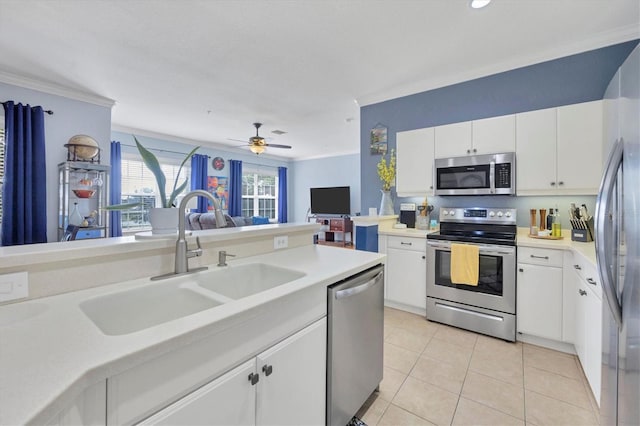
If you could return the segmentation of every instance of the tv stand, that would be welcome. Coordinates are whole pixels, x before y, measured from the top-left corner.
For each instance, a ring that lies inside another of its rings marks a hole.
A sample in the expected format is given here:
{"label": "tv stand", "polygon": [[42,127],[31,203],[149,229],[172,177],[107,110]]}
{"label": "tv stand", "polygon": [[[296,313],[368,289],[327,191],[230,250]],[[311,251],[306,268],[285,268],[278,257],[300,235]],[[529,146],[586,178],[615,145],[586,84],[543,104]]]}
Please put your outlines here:
{"label": "tv stand", "polygon": [[[328,227],[325,231],[320,231],[317,243],[323,245],[331,245],[344,247],[349,246],[353,246],[353,223],[348,216],[316,216],[315,218],[316,222]],[[342,233],[342,241],[337,241],[335,237]],[[347,242],[347,234],[349,234],[349,239]],[[322,233],[325,236],[322,238]]]}

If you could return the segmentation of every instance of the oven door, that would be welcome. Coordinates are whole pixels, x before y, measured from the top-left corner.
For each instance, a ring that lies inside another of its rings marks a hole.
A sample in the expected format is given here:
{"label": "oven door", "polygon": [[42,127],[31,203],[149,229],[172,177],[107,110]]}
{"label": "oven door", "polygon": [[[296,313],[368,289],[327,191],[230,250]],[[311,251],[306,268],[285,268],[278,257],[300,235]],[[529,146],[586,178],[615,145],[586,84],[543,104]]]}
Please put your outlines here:
{"label": "oven door", "polygon": [[443,167],[436,166],[436,195],[485,195],[494,193],[494,162],[485,164],[447,165]]}
{"label": "oven door", "polygon": [[516,248],[511,246],[475,244],[479,246],[479,281],[477,286],[452,283],[450,275],[451,257],[450,241],[431,240],[427,242],[427,296],[464,304],[512,314],[516,313],[516,295],[515,291],[516,275]]}

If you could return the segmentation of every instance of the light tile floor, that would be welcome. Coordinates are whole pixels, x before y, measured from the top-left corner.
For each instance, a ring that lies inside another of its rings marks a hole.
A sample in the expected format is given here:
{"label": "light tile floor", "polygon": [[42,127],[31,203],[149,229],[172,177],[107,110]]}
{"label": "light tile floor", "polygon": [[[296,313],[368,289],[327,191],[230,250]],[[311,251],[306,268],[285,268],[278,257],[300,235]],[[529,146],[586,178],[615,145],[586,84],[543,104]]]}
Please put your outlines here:
{"label": "light tile floor", "polygon": [[384,377],[379,390],[371,396],[357,415],[369,426],[380,425],[534,425],[598,425],[598,409],[578,360],[572,355],[518,342],[512,343],[429,321],[420,316],[385,307]]}

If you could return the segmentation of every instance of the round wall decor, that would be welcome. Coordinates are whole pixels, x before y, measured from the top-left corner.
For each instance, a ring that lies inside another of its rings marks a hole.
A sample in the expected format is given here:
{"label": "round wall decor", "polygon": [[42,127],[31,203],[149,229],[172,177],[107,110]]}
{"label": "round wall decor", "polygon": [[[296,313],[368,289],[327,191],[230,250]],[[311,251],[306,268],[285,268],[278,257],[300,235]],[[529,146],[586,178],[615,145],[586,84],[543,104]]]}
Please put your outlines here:
{"label": "round wall decor", "polygon": [[224,159],[221,157],[214,157],[212,161],[212,165],[213,169],[217,170],[221,170],[224,168],[225,164]]}

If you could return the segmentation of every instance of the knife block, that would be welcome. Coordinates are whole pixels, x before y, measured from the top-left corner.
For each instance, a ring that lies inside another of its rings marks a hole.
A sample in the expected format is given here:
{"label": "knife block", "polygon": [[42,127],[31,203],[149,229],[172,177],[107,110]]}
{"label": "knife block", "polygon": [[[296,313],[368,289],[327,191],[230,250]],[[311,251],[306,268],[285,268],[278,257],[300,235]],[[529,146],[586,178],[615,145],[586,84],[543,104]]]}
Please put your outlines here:
{"label": "knife block", "polygon": [[[585,222],[581,221],[571,221],[572,227],[571,233],[571,237],[572,241],[585,242],[591,242],[595,240],[593,239],[594,233],[594,220],[592,217],[590,220]],[[580,227],[584,225],[584,228]]]}

